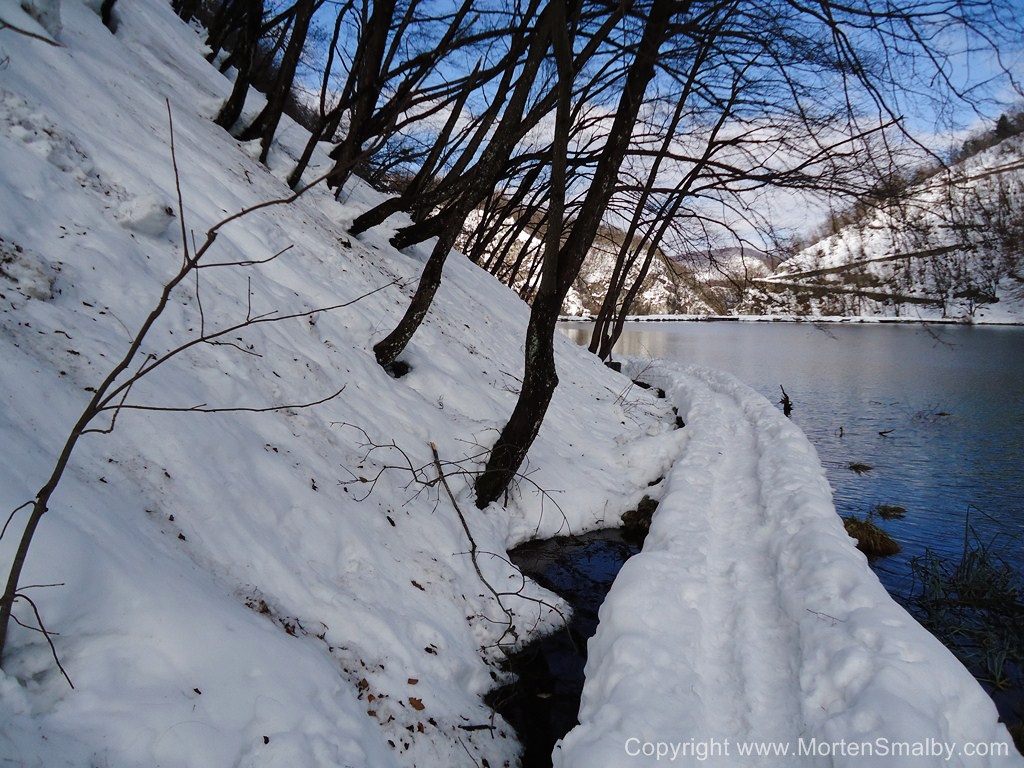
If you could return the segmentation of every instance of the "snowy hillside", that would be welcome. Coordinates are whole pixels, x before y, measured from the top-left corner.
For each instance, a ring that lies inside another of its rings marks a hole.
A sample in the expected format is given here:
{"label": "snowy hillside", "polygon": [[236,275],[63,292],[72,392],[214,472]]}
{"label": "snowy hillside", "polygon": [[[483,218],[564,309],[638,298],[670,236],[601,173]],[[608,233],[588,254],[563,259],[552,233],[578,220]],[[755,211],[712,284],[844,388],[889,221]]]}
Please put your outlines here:
{"label": "snowy hillside", "polygon": [[[615,267],[618,249],[604,240],[598,240],[591,249],[562,307],[564,314],[575,316],[595,315],[599,312]],[[632,312],[639,314],[650,314],[676,312],[681,288],[679,278],[666,258],[660,254],[652,260],[648,273],[638,294]],[[635,264],[628,274],[627,285],[632,285],[639,276],[639,264]]]}
{"label": "snowy hillside", "polygon": [[[132,387],[130,403],[177,408],[252,408],[312,402],[343,391],[320,406],[267,413],[119,412],[114,433],[84,437],[33,545],[23,583],[64,585],[27,591],[39,607],[75,687],[67,688],[41,635],[15,626],[2,677],[0,754],[20,764],[353,766],[503,764],[514,759],[514,740],[481,699],[495,683],[503,614],[475,574],[462,524],[435,484],[429,443],[435,442],[481,553],[480,566],[492,583],[515,594],[520,577],[499,555],[516,540],[614,521],[664,471],[677,439],[668,410],[565,340],[561,348],[569,360],[551,414],[508,510],[478,513],[465,481],[515,403],[527,307],[465,260],[452,260],[435,309],[405,358],[414,369],[399,382],[380,370],[369,347],[398,319],[427,252],[396,253],[381,230],[352,242],[343,227],[372,197],[354,186],[341,206],[317,188],[294,204],[265,209],[223,229],[198,284],[183,284],[142,350],[157,355],[212,329],[270,313],[287,315],[354,301],[349,307],[251,327],[186,351]],[[120,354],[182,259],[182,239],[170,153],[169,100],[189,243],[228,214],[288,194],[288,188],[210,120],[231,85],[203,60],[197,36],[162,3],[124,4],[116,38],[102,26],[90,3],[63,2],[62,48],[4,31],[0,41],[10,62],[0,81],[2,293],[2,505],[8,512],[36,494],[87,397]],[[555,615],[535,602],[506,595],[522,636]],[[1,18],[25,30],[46,33],[13,2],[2,4]],[[0,548],[3,563],[9,563],[23,519],[16,514]],[[19,617],[31,624],[31,611],[19,600]]]}
{"label": "snowy hillside", "polygon": [[757,314],[783,313],[825,315],[963,319],[978,322],[1024,322],[1024,146],[1024,135],[1015,135],[909,189],[900,198],[886,202],[878,210],[828,238],[801,251],[750,290],[741,311]]}
{"label": "snowy hillside", "polygon": [[[481,269],[453,256],[431,312],[403,358],[412,370],[397,380],[377,366],[371,347],[401,316],[430,245],[398,253],[388,243],[391,221],[355,240],[344,229],[377,195],[355,182],[336,200],[321,187],[223,223],[237,212],[290,196],[283,180],[306,136],[293,123],[283,127],[267,168],[212,120],[231,84],[204,60],[201,39],[160,0],[118,3],[116,36],[99,23],[98,0],[65,0],[48,30],[11,0],[0,4],[0,312],[0,507],[10,519],[0,542],[5,578],[32,499],[47,480],[72,426],[129,346],[185,257],[212,241],[197,270],[178,286],[119,381],[145,372],[79,441],[29,552],[0,679],[0,766],[280,768],[513,766],[519,753],[514,734],[482,699],[501,680],[503,651],[559,624],[560,600],[524,579],[503,554],[521,540],[615,524],[645,493],[663,496],[652,540],[602,614],[580,728],[566,739],[559,757],[568,765],[653,763],[629,745],[708,738],[941,743],[959,750],[951,761],[931,754],[914,765],[1020,765],[991,702],[957,661],[889,599],[842,529],[816,456],[806,439],[766,401],[733,380],[707,372],[658,370],[669,399],[639,388],[564,338],[558,346],[560,385],[525,471],[505,502],[477,511],[469,482],[516,401],[528,307]],[[35,623],[34,603],[74,688],[64,679]],[[853,766],[857,758],[818,753],[807,764]],[[762,616],[752,596],[730,603],[756,587],[772,601]],[[785,703],[772,721],[758,719],[774,700]],[[754,765],[792,765],[776,757],[750,759]],[[770,661],[765,675],[735,674]],[[703,693],[699,713],[686,692]],[[688,426],[676,430],[676,407]]]}
{"label": "snowy hillside", "polygon": [[[754,278],[767,275],[768,271],[760,254],[745,253],[739,248],[728,248],[702,253],[688,253],[669,258],[662,253],[652,261],[650,270],[630,311],[630,315],[683,315],[730,314],[742,295],[742,287]],[[592,249],[563,308],[566,314],[576,316],[596,315],[604,298],[605,288],[614,267],[614,253],[610,253],[598,246]],[[635,281],[636,268],[630,278]]]}
{"label": "snowy hillside", "polygon": [[[750,280],[768,275],[765,253],[733,247],[715,249],[711,251],[679,253],[669,256],[660,247],[652,258],[629,311],[632,316],[729,314],[743,296],[743,288]],[[593,317],[598,315],[608,292],[608,286],[617,272],[621,245],[627,235],[622,230],[609,226],[604,228],[592,246],[562,306],[563,315],[575,317]],[[495,246],[500,249],[516,228],[513,219],[506,219],[491,238],[482,238],[479,244],[480,258],[485,267],[492,267],[496,277],[526,297],[535,289],[538,272],[534,258],[543,250],[542,231],[519,232],[515,236],[517,258],[493,259]],[[630,253],[622,293],[626,293],[639,278],[647,247],[638,237]],[[476,245],[473,228],[482,220],[479,209],[467,219],[461,240],[465,244]]]}

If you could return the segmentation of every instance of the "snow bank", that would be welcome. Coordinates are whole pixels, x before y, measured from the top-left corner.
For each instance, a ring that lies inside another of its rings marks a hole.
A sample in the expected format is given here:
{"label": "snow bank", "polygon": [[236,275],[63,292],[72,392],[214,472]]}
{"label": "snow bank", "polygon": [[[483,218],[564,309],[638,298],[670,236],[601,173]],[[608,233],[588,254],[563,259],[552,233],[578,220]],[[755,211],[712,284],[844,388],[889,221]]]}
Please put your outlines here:
{"label": "snow bank", "polygon": [[996,708],[973,678],[947,650],[889,597],[843,529],[816,453],[801,431],[760,395],[728,375],[701,369],[644,362],[644,379],[664,388],[686,422],[687,444],[667,477],[667,486],[642,552],[625,564],[601,610],[598,633],[590,643],[580,722],[555,751],[555,764],[561,768],[642,765],[677,760],[685,764],[785,766],[923,765],[1019,765],[1023,762],[997,719]]}

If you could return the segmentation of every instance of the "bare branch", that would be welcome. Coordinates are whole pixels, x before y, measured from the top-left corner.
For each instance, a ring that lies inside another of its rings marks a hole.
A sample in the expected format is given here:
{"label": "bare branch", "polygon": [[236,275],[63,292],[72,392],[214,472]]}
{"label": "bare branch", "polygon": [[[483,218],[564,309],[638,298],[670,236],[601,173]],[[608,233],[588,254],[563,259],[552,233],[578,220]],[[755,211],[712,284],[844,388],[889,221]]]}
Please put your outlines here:
{"label": "bare branch", "polygon": [[173,116],[169,96],[165,101],[168,120],[169,138],[169,146],[177,199],[179,224],[182,240],[183,258],[182,269],[186,268],[190,260],[189,255],[188,236],[184,206],[184,202],[177,160]]}
{"label": "bare branch", "polygon": [[[244,321],[213,333],[201,329],[199,336],[159,356],[145,354],[134,373],[121,380],[126,371],[140,358],[142,346],[170,303],[173,292],[198,266],[202,258],[212,247],[220,231],[229,224],[253,213],[270,207],[290,204],[327,177],[322,177],[286,197],[255,204],[224,218],[209,228],[202,244],[190,251],[184,221],[184,208],[175,148],[172,111],[167,100],[172,162],[178,198],[179,214],[182,221],[182,262],[176,273],[166,280],[154,304],[120,358],[112,366],[99,384],[69,432],[47,479],[31,502],[21,505],[10,514],[3,528],[3,533],[17,512],[27,507],[31,508],[8,572],[5,589],[0,599],[0,663],[6,648],[10,621],[14,619],[13,606],[19,597],[33,603],[18,591],[20,577],[38,525],[65,473],[80,439],[87,434],[111,432],[116,425],[117,416],[122,409],[213,412],[245,411],[262,412],[313,406],[337,397],[344,387],[328,396],[308,403],[270,406],[263,408],[212,408],[204,405],[178,409],[128,404],[126,400],[135,383],[175,356],[200,343],[223,343],[223,336],[243,328],[263,323],[306,317],[348,306],[397,282],[374,289],[357,298],[330,306],[281,315],[273,313],[253,318],[250,304]],[[114,411],[107,427],[93,427],[94,420],[104,411]],[[197,281],[197,300],[202,311]]]}
{"label": "bare branch", "polygon": [[16,33],[42,42],[54,47],[64,47],[63,45],[47,37],[19,27],[0,18],[0,31],[8,29]]}
{"label": "bare branch", "polygon": [[75,687],[64,667],[63,667],[52,639],[52,635],[57,634],[48,631],[43,622],[37,606],[33,600],[21,592],[17,592],[14,597],[15,601],[19,599],[26,601],[32,609],[38,625],[34,627],[25,624],[19,620],[16,616],[11,615],[15,622],[26,629],[37,631],[43,634],[50,648],[52,656],[56,665],[71,688],[74,689]]}
{"label": "bare branch", "polygon": [[251,259],[234,261],[207,263],[197,265],[196,269],[203,269],[217,267],[241,267],[266,264],[276,259],[293,248],[294,244],[289,245],[268,257],[261,259]]}
{"label": "bare branch", "polygon": [[13,509],[7,518],[3,527],[0,531],[0,541],[2,539],[7,530],[7,529],[17,512],[28,507],[32,507],[33,501],[28,501]]}
{"label": "bare branch", "polygon": [[[202,413],[206,414],[243,412],[252,413],[263,413],[294,409],[306,409],[325,403],[338,397],[347,388],[344,386],[331,394],[313,401],[257,407],[234,406],[212,407],[205,404],[183,407],[120,403],[115,406],[111,406],[100,409],[101,411],[111,409],[119,412],[123,410],[131,410],[186,413]],[[87,429],[83,433],[100,432],[107,433],[111,430]]]}
{"label": "bare branch", "polygon": [[270,312],[254,317],[248,317],[242,321],[214,332],[210,332],[187,341],[159,356],[150,353],[145,362],[146,366],[114,388],[111,381],[107,386],[108,393],[97,401],[95,408],[97,413],[111,408],[111,402],[116,399],[139,379],[149,374],[158,367],[189,349],[200,344],[228,343],[218,341],[223,337],[260,324],[281,322],[294,319],[299,319],[348,307],[394,285],[401,283],[396,279],[390,282],[366,292],[352,299],[329,306],[316,308],[280,315],[274,312]]}

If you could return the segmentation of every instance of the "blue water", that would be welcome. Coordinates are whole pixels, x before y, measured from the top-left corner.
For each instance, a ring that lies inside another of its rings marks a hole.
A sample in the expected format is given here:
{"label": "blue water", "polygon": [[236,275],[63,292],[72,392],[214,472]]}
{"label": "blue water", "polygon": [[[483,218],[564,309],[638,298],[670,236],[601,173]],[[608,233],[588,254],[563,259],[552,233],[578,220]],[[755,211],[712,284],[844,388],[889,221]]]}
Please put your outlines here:
{"label": "blue water", "polygon": [[[908,510],[905,519],[877,522],[904,547],[902,553],[873,564],[884,584],[897,595],[909,591],[911,579],[910,559],[928,548],[954,556],[962,551],[966,524],[987,545],[1024,572],[1024,328],[1011,327],[714,322],[629,323],[615,351],[619,354],[649,356],[702,365],[730,372],[775,403],[781,398],[780,384],[794,401],[792,417],[815,445],[833,488],[838,513],[864,516],[878,504],[903,506]],[[562,330],[581,343],[589,342],[589,324],[565,323]],[[873,467],[862,475],[850,470],[851,462]]]}

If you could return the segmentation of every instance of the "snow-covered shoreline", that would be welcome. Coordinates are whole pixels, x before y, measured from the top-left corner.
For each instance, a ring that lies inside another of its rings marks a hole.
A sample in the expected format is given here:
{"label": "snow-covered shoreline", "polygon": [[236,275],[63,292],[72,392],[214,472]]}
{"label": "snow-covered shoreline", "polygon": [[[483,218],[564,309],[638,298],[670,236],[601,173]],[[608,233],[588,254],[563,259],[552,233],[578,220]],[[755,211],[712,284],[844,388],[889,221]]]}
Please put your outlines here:
{"label": "snow-covered shoreline", "polygon": [[[926,325],[931,324],[948,325],[1011,326],[1024,326],[1024,321],[1007,319],[965,318],[897,317],[873,316],[785,315],[707,315],[629,315],[626,322],[645,323],[685,323],[708,322],[844,324],[895,324]],[[591,315],[565,315],[560,317],[561,322],[593,322],[597,319]]]}
{"label": "snow-covered shoreline", "polygon": [[[590,645],[580,722],[556,750],[556,765],[564,768],[655,764],[668,759],[722,766],[856,765],[868,757],[870,765],[1020,765],[1021,759],[998,720],[994,704],[948,650],[895,603],[851,544],[834,509],[831,490],[814,448],[800,430],[763,397],[727,374],[658,361],[632,360],[629,369],[665,391],[686,422],[687,444],[670,472],[643,551],[625,564],[601,609],[599,629]],[[981,762],[972,750],[999,753]],[[766,754],[744,754],[762,744]]]}

